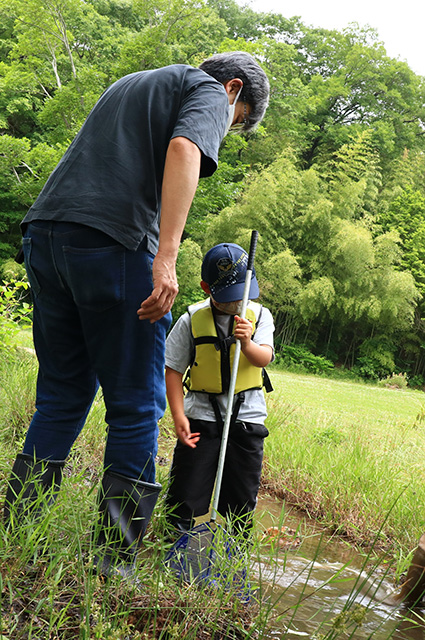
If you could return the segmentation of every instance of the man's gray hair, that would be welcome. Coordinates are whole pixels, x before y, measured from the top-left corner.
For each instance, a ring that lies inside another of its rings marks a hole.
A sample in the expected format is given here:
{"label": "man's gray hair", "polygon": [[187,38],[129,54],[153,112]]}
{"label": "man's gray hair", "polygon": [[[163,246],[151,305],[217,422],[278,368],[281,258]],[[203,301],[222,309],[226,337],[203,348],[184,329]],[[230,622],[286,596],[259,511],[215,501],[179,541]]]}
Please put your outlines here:
{"label": "man's gray hair", "polygon": [[240,98],[250,105],[251,109],[249,116],[249,123],[245,128],[246,131],[253,129],[263,118],[268,105],[270,88],[269,81],[264,71],[255,59],[248,53],[239,51],[216,54],[212,56],[199,65],[199,68],[223,84],[234,78],[240,78],[243,82],[243,86]]}

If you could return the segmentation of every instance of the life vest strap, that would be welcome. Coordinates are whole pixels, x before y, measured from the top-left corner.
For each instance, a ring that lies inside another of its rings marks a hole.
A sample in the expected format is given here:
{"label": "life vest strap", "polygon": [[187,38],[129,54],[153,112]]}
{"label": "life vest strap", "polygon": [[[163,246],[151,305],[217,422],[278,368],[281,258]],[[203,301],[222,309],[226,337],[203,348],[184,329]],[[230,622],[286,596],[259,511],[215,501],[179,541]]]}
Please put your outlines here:
{"label": "life vest strap", "polygon": [[[195,347],[202,344],[214,344],[217,351],[223,350],[224,353],[229,353],[231,345],[235,343],[236,339],[234,335],[230,335],[225,338],[218,338],[214,336],[204,336],[193,338]],[[192,360],[193,360],[195,356],[193,353]]]}
{"label": "life vest strap", "polygon": [[[217,396],[214,394],[209,394],[209,400],[211,403],[217,423],[221,428],[225,425],[218,405]],[[245,399],[245,393],[242,391],[237,394],[236,399],[235,406],[234,406],[230,422],[230,426],[234,425],[237,419],[239,412],[241,406]]]}
{"label": "life vest strap", "polygon": [[266,392],[269,393],[273,391],[274,389],[272,385],[271,380],[266,369],[264,367],[262,370],[263,385],[265,389]]}
{"label": "life vest strap", "polygon": [[218,339],[214,336],[204,336],[200,337],[194,338],[194,342],[195,346],[201,344],[213,344],[218,342]]}

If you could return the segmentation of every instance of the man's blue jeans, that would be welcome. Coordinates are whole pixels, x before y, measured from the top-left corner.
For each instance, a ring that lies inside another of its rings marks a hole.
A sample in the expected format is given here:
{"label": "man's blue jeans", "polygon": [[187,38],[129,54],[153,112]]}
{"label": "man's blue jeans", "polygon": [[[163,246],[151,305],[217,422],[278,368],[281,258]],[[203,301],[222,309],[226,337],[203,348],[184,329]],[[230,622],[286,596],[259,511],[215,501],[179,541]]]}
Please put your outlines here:
{"label": "man's blue jeans", "polygon": [[155,323],[139,319],[136,312],[142,302],[152,291],[152,255],[142,246],[136,251],[130,251],[107,235],[93,228],[69,222],[35,221],[27,226],[23,240],[25,263],[34,301],[33,331],[35,347],[39,363],[36,409],[26,437],[24,452],[39,459],[65,460],[84,423],[100,383],[106,407],[107,434],[104,461],[104,467],[128,477],[155,482],[155,458],[157,450],[158,422],[165,410],[164,356],[165,335],[171,321],[171,313]]}

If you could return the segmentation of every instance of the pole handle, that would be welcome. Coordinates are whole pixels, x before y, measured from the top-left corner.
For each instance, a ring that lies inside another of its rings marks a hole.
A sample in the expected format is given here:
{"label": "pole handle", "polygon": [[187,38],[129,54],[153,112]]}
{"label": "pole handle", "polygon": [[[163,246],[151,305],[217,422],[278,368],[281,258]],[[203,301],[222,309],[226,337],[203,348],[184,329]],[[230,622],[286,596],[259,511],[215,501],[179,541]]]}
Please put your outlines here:
{"label": "pole handle", "polygon": [[253,230],[251,235],[251,239],[249,252],[248,257],[247,270],[251,270],[252,271],[258,238],[258,231],[254,230]]}

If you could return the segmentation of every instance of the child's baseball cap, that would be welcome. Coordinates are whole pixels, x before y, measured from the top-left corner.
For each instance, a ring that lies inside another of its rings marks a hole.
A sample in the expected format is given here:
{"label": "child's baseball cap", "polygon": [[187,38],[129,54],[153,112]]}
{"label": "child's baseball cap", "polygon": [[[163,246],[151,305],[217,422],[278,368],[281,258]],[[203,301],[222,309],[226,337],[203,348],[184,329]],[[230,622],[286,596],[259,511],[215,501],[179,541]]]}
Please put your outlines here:
{"label": "child's baseball cap", "polygon": [[[227,243],[222,243],[213,247],[205,254],[202,265],[201,274],[202,280],[209,285],[212,297],[218,302],[229,302],[238,300],[242,300],[243,296],[248,259],[248,255],[244,249],[237,244]],[[254,269],[253,269],[249,294],[249,299],[255,299],[259,297],[259,288]]]}

